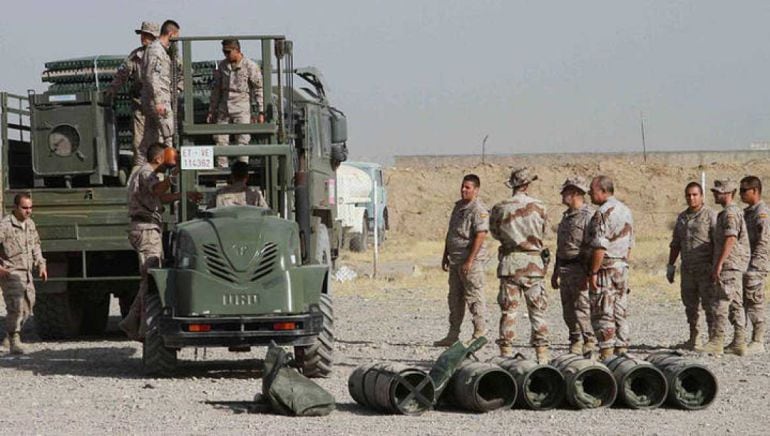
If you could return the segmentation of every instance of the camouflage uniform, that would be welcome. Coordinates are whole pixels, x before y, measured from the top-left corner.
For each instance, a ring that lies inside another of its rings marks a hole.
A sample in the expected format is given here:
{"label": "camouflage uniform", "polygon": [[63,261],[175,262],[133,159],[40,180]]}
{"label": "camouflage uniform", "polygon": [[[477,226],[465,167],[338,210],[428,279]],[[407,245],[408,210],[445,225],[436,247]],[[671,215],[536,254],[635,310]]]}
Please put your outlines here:
{"label": "camouflage uniform", "polygon": [[547,269],[540,255],[544,248],[543,240],[546,229],[546,211],[543,202],[529,196],[524,192],[517,192],[513,197],[494,206],[490,214],[490,229],[493,237],[501,242],[498,255],[499,262],[497,272],[500,282],[498,297],[498,303],[501,309],[500,336],[496,342],[501,348],[510,347],[515,336],[516,310],[522,298],[526,301],[531,327],[531,345],[538,347],[548,346],[548,328],[545,315],[548,303],[543,281]]}
{"label": "camouflage uniform", "polygon": [[597,277],[597,289],[589,290],[592,323],[601,349],[615,347],[629,347],[629,327],[627,323],[628,309],[628,269],[627,256],[635,241],[632,214],[628,207],[614,197],[610,197],[598,209],[592,218],[589,230],[590,245],[592,249],[604,249],[605,253]]}
{"label": "camouflage uniform", "polygon": [[[146,164],[146,152],[151,144],[160,142],[168,147],[172,146],[175,126],[172,102],[172,62],[166,48],[161,44],[160,40],[156,39],[147,48],[144,55],[142,69],[144,80],[141,95],[142,110],[145,115],[145,125],[144,136],[138,151],[137,160],[133,165],[138,166]],[[165,115],[161,116],[156,111],[157,105],[163,105],[166,109]]]}
{"label": "camouflage uniform", "polygon": [[693,212],[687,209],[678,215],[672,237],[670,247],[678,249],[681,256],[681,275],[680,292],[692,338],[698,338],[699,305],[703,305],[709,337],[713,337],[713,315],[711,301],[713,284],[710,278],[712,268],[713,244],[713,233],[717,215],[715,211],[704,205],[700,210]]}
{"label": "camouflage uniform", "polygon": [[266,208],[269,207],[260,188],[251,188],[242,182],[231,184],[218,189],[208,205],[209,208],[230,206],[235,205],[249,205]]}
{"label": "camouflage uniform", "polygon": [[449,317],[449,338],[458,338],[464,317],[466,304],[472,316],[474,331],[485,332],[486,303],[483,295],[484,281],[484,265],[487,260],[486,243],[482,244],[467,275],[462,274],[461,267],[468,258],[475,236],[481,232],[487,232],[489,228],[489,216],[487,208],[480,200],[476,199],[467,203],[461,200],[456,202],[451,215],[445,242],[449,264],[449,291],[448,295]]}
{"label": "camouflage uniform", "polygon": [[[220,62],[218,68],[214,73],[214,78],[211,92],[209,113],[213,114],[217,124],[226,124],[230,123],[241,124],[251,124],[252,104],[255,108],[255,113],[263,112],[263,95],[262,74],[258,64],[244,56],[238,63],[232,64],[226,59]],[[214,140],[217,145],[229,145],[229,135],[214,135]],[[235,139],[239,145],[247,145],[250,141],[250,134],[238,134]],[[226,165],[226,159],[220,159],[220,165]]]}
{"label": "camouflage uniform", "polygon": [[716,337],[724,337],[725,324],[728,319],[734,327],[736,337],[745,336],[745,315],[743,307],[743,275],[749,266],[750,246],[743,211],[736,204],[729,204],[718,215],[714,233],[714,242],[713,263],[716,264],[721,254],[726,238],[731,236],[735,237],[736,241],[730,253],[723,263],[722,270],[713,291],[712,306],[714,317],[714,333]]}
{"label": "camouflage uniform", "polygon": [[35,302],[35,289],[33,279],[33,269],[43,270],[46,266],[46,261],[42,255],[39,236],[34,221],[29,217],[21,223],[12,212],[0,220],[0,264],[11,273],[8,277],[0,278],[0,285],[2,289],[6,307],[6,331],[9,336],[20,333],[23,324],[32,314]]}
{"label": "camouflage uniform", "polygon": [[142,112],[141,96],[142,82],[142,65],[146,47],[142,46],[137,48],[130,53],[118,70],[110,86],[109,90],[113,95],[117,94],[122,86],[128,82],[132,83],[128,92],[131,99],[131,106],[133,115],[132,134],[133,160],[133,165],[140,165],[144,158],[139,158],[140,152],[140,145],[143,139],[145,124],[145,117]]}
{"label": "camouflage uniform", "polygon": [[595,210],[585,203],[580,209],[566,209],[558,226],[556,262],[555,269],[558,275],[563,314],[563,318],[568,328],[570,343],[584,342],[595,342],[595,337],[591,323],[590,313],[590,303],[586,278],[587,274],[586,265],[589,255],[588,251],[587,230]]}
{"label": "camouflage uniform", "polygon": [[743,300],[747,317],[753,326],[753,335],[755,339],[764,337],[765,327],[764,292],[765,279],[770,268],[770,210],[764,202],[761,201],[755,205],[747,207],[744,215],[751,252],[750,260],[747,271],[743,277]]}
{"label": "camouflage uniform", "polygon": [[128,205],[130,224],[128,239],[138,256],[141,277],[139,290],[129,312],[121,326],[130,336],[143,337],[143,325],[141,321],[143,314],[143,304],[148,285],[148,269],[160,267],[163,253],[161,236],[162,228],[162,215],[163,208],[159,197],[152,192],[153,188],[160,180],[150,164],[145,164],[131,175],[128,185]]}

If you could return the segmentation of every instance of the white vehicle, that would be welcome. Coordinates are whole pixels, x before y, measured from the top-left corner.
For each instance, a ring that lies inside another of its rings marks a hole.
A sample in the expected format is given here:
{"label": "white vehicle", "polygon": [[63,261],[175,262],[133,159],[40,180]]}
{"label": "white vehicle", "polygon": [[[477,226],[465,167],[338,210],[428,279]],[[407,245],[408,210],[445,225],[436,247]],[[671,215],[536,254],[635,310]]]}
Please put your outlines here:
{"label": "white vehicle", "polygon": [[378,239],[380,244],[385,238],[385,232],[388,228],[387,195],[383,185],[382,170],[381,166],[375,163],[355,162],[344,162],[337,170],[336,188],[337,192],[337,219],[341,222],[342,234],[342,246],[349,241],[350,250],[359,252],[364,251],[368,248],[374,228],[374,193],[375,181],[377,186],[378,220]]}

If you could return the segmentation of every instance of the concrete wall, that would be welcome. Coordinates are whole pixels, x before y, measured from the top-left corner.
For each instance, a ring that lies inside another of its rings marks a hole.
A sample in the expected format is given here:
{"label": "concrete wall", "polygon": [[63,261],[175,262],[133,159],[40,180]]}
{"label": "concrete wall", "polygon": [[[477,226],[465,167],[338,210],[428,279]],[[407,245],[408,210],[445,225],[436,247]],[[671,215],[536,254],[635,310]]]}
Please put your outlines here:
{"label": "concrete wall", "polygon": [[[752,161],[770,158],[770,150],[738,150],[734,151],[697,151],[675,152],[647,152],[647,163],[675,165],[686,167],[694,167],[716,163],[730,162],[739,163],[748,163]],[[642,153],[590,153],[538,154],[495,155],[486,155],[486,162],[499,165],[520,166],[537,163],[541,165],[545,162],[562,162],[566,161],[574,163],[607,159],[621,159],[636,164],[644,164],[644,158]],[[407,156],[394,156],[394,163],[395,167],[438,167],[450,165],[468,167],[473,167],[481,163],[481,155],[411,155]]]}

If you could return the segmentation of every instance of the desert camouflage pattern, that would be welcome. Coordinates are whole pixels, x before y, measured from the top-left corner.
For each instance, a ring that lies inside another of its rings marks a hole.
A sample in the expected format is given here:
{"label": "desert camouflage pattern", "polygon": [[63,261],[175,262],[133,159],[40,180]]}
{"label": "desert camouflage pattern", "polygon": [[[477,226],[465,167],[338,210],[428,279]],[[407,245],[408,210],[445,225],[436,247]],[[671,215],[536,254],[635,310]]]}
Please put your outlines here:
{"label": "desert camouflage pattern", "polygon": [[0,286],[2,290],[7,312],[5,322],[6,334],[20,333],[23,324],[32,314],[35,301],[35,289],[33,279],[33,273],[35,269],[40,270],[46,267],[46,261],[42,254],[39,236],[34,222],[30,217],[21,222],[11,212],[0,221],[0,262],[4,268],[10,271],[10,276],[0,279]]}
{"label": "desert camouflage pattern", "polygon": [[719,212],[714,232],[714,240],[713,263],[716,263],[722,251],[726,238],[731,236],[736,238],[736,242],[728,256],[724,261],[722,271],[736,271],[745,272],[748,268],[750,256],[750,247],[746,225],[743,212],[736,204],[730,204]]}
{"label": "desert camouflage pattern", "polygon": [[[250,124],[252,117],[251,105],[255,107],[257,112],[263,112],[263,95],[262,74],[258,64],[244,56],[239,63],[232,64],[226,59],[220,62],[218,68],[214,73],[210,102],[209,112],[214,115],[217,124]],[[236,143],[240,145],[245,145],[249,144],[251,137],[248,133],[235,135]],[[216,145],[229,145],[229,135],[214,135],[213,137]],[[220,166],[226,166],[225,159],[219,159]]]}
{"label": "desert camouflage pattern", "polygon": [[119,68],[113,80],[110,85],[110,91],[115,95],[124,84],[130,81],[132,85],[128,92],[132,102],[132,138],[133,162],[142,162],[147,157],[140,157],[140,146],[143,140],[145,124],[145,117],[142,112],[141,99],[141,92],[143,80],[142,75],[142,69],[143,59],[146,47],[142,46],[132,51],[127,57]]}
{"label": "desert camouflage pattern", "polygon": [[161,229],[163,207],[161,201],[152,191],[155,185],[160,182],[158,175],[154,170],[151,165],[146,163],[131,175],[128,182],[128,215],[132,225],[140,229]]}
{"label": "desert camouflage pattern", "polygon": [[569,264],[556,267],[559,280],[559,288],[562,306],[563,319],[568,329],[570,343],[585,342],[596,342],[591,319],[591,309],[585,268],[584,264]]}
{"label": "desert camouflage pattern", "polygon": [[748,270],[744,275],[743,284],[744,288],[743,292],[744,306],[747,318],[753,326],[755,339],[764,337],[766,316],[764,289],[767,273],[770,268],[770,210],[764,202],[761,201],[755,205],[746,208],[744,216],[746,224],[750,247],[750,260]]}
{"label": "desert camouflage pattern", "polygon": [[501,347],[510,347],[515,337],[515,328],[518,308],[523,299],[526,304],[531,327],[530,344],[534,346],[549,346],[548,334],[549,330],[546,319],[548,300],[542,278],[523,277],[519,278],[509,277],[500,277],[500,286],[497,300],[502,312],[499,327],[499,337],[495,342]]}
{"label": "desert camouflage pattern", "polygon": [[743,272],[734,270],[722,270],[717,282],[714,287],[714,297],[712,300],[712,310],[714,318],[714,334],[720,337],[724,337],[725,333],[725,328],[728,321],[734,328],[736,336],[741,336],[745,335],[745,324],[746,316],[743,305]]}
{"label": "desert camouflage pattern", "polygon": [[461,265],[450,265],[448,282],[449,286],[448,300],[449,312],[449,337],[455,338],[459,336],[466,309],[471,313],[472,321],[475,331],[486,332],[486,320],[487,309],[483,293],[484,285],[484,268],[482,263],[474,262],[473,266],[466,276],[461,273]]}
{"label": "desert camouflage pattern", "polygon": [[[137,159],[134,163],[135,166],[140,166],[146,163],[146,152],[149,146],[154,143],[164,143],[167,147],[173,145],[173,138],[175,127],[172,103],[172,60],[158,38],[147,46],[143,59],[142,72],[144,80],[141,95],[142,110],[145,116],[145,126],[144,135],[137,154]],[[160,115],[155,108],[160,105],[164,106],[166,110],[165,115]]]}
{"label": "desert camouflage pattern", "polygon": [[545,205],[540,201],[522,192],[517,192],[513,197],[494,206],[490,214],[490,232],[501,244],[498,255],[499,262],[497,272],[500,282],[498,301],[502,313],[499,326],[500,336],[497,342],[501,347],[510,346],[515,335],[515,325],[517,308],[522,299],[526,302],[531,325],[531,344],[535,346],[548,346],[548,328],[545,317],[548,302],[543,282],[546,267],[541,257],[547,221]]}
{"label": "desert camouflage pattern", "polygon": [[633,218],[629,208],[613,196],[600,206],[593,217],[589,229],[589,244],[592,249],[605,249],[605,254],[597,276],[597,289],[589,291],[592,325],[600,348],[621,347],[628,347],[630,336],[630,329],[627,322],[628,314],[628,271],[627,256],[635,241],[633,226]]}
{"label": "desert camouflage pattern", "polygon": [[589,251],[587,236],[587,229],[595,212],[591,206],[584,204],[578,209],[568,208],[564,213],[558,227],[557,235],[556,272],[558,276],[563,318],[568,328],[570,343],[585,341],[595,342],[595,337],[591,323],[590,314],[590,301],[588,293],[586,263],[588,259]]}
{"label": "desert camouflage pattern", "polygon": [[265,208],[269,207],[260,188],[256,187],[252,188],[243,183],[234,183],[220,188],[216,191],[215,195],[209,203],[208,208],[239,205],[243,206],[248,205]]}
{"label": "desert camouflage pattern", "polygon": [[[489,232],[489,213],[487,208],[478,198],[470,202],[465,202],[461,200],[456,202],[452,211],[445,240],[445,244],[450,265],[460,265],[465,262],[469,255],[473,240],[478,232]],[[486,262],[488,258],[486,243],[483,243],[476,256],[473,262]]]}
{"label": "desert camouflage pattern", "polygon": [[713,312],[712,302],[714,291],[714,284],[711,280],[711,274],[712,268],[710,264],[708,265],[703,265],[697,268],[691,266],[688,270],[683,269],[681,273],[680,292],[681,299],[685,309],[686,318],[692,335],[700,335],[700,328],[699,324],[700,316],[700,306],[704,310],[707,329],[710,338],[713,336],[714,317]]}
{"label": "desert camouflage pattern", "polygon": [[683,273],[693,270],[700,270],[705,266],[711,267],[713,254],[713,232],[716,224],[717,214],[714,210],[704,205],[697,211],[693,212],[687,209],[678,215],[672,237],[670,248],[679,248],[681,259],[681,269]]}

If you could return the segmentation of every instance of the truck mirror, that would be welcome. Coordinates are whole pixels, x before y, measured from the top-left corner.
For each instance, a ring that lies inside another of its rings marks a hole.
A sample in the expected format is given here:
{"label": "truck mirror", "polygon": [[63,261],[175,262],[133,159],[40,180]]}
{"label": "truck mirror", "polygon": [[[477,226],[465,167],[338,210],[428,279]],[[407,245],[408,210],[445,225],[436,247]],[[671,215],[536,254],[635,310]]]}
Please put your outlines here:
{"label": "truck mirror", "polygon": [[336,144],[343,143],[347,141],[347,124],[345,115],[341,112],[337,110],[332,110],[331,125],[331,143]]}

